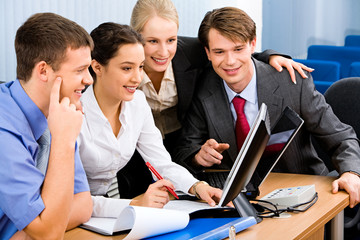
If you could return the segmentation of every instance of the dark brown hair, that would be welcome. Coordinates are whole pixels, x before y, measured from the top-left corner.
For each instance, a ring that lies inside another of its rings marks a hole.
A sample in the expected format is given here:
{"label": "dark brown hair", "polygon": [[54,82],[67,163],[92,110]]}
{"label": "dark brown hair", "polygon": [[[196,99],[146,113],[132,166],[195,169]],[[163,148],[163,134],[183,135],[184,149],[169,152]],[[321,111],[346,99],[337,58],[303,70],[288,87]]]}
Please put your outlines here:
{"label": "dark brown hair", "polygon": [[31,16],[17,31],[15,39],[15,46],[17,61],[17,78],[27,81],[31,76],[35,64],[41,61],[44,61],[52,67],[55,72],[60,68],[61,63],[65,60],[66,54],[68,48],[75,49],[82,47],[88,47],[93,48],[93,42],[86,30],[76,23],[59,15],[52,13],[39,13]]}
{"label": "dark brown hair", "polygon": [[243,11],[237,8],[233,7],[224,7],[207,12],[199,28],[198,37],[201,43],[207,48],[209,48],[209,41],[208,37],[210,29],[214,29],[218,31],[221,35],[234,41],[239,40],[245,43],[254,40],[256,36],[256,25],[252,19]]}
{"label": "dark brown hair", "polygon": [[[144,41],[141,35],[129,26],[115,23],[111,22],[107,22],[101,24],[90,33],[91,36],[94,42],[94,48],[91,54],[92,58],[105,67],[112,57],[116,56],[118,50],[122,45],[129,44],[134,44],[138,43],[144,45]],[[92,76],[96,81],[96,76],[91,67],[89,69]]]}

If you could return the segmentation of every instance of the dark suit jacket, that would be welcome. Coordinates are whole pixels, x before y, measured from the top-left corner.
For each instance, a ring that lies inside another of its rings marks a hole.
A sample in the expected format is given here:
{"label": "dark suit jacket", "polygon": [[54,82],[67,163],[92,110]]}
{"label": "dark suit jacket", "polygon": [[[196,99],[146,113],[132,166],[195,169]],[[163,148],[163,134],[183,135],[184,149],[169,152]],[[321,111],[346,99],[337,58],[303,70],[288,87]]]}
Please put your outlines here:
{"label": "dark suit jacket", "polygon": [[[208,64],[209,62],[204,48],[198,40],[197,38],[191,37],[183,37],[179,36],[178,39],[177,50],[172,62],[174,74],[178,95],[178,104],[177,108],[179,121],[182,123],[189,108],[191,103],[194,92],[196,88],[199,77],[203,70]],[[260,53],[255,53],[253,56],[257,59],[268,64],[270,55],[280,55],[285,57],[290,58],[289,56],[280,54],[272,50],[266,50]]]}
{"label": "dark suit jacket", "polygon": [[[290,107],[304,119],[304,124],[273,171],[296,173],[326,175],[328,170],[323,161],[318,157],[309,137],[314,136],[332,157],[333,163],[339,173],[350,171],[360,172],[360,153],[359,142],[353,129],[349,126],[340,122],[321,94],[316,91],[310,73],[308,79],[302,79],[297,73],[297,84],[293,84],[287,71],[279,73],[269,65],[253,59],[256,67],[258,101],[259,107],[263,102],[267,105],[271,123],[274,124],[286,106]],[[213,138],[219,142],[229,143],[231,148],[223,153],[224,158],[219,168],[230,169],[237,155],[237,149],[233,119],[222,80],[214,71],[210,65],[199,78],[201,82],[193,98],[193,102],[183,127],[180,140],[174,152],[174,160],[187,168],[196,175],[201,169],[193,167],[191,160],[200,149],[202,144],[209,138]]]}

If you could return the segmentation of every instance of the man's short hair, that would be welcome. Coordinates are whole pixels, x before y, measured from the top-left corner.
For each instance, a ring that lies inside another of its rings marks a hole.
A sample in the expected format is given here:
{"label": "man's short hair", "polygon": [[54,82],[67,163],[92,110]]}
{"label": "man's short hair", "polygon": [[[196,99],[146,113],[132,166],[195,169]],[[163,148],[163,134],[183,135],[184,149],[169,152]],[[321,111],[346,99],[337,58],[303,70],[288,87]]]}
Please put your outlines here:
{"label": "man's short hair", "polygon": [[243,11],[237,8],[233,7],[224,7],[207,12],[203,20],[200,25],[198,33],[198,37],[201,43],[207,48],[209,48],[209,40],[208,38],[210,29],[214,29],[218,31],[221,35],[234,41],[240,41],[244,43],[254,40],[256,37],[256,25],[254,21]]}
{"label": "man's short hair", "polygon": [[65,61],[66,53],[68,48],[75,49],[82,47],[88,47],[93,48],[93,42],[86,30],[76,23],[59,15],[52,13],[39,13],[31,16],[17,31],[15,39],[15,48],[17,60],[17,78],[26,81],[30,78],[35,64],[41,61],[44,61],[51,66],[54,71],[57,71],[60,67],[61,63]]}

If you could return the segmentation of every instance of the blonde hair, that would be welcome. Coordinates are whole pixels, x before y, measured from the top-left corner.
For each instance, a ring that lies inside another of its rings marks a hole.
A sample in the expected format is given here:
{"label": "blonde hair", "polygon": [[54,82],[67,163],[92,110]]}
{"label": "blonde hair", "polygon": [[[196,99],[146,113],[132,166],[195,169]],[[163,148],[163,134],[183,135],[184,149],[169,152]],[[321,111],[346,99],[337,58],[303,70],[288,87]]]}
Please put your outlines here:
{"label": "blonde hair", "polygon": [[138,0],[135,5],[132,12],[130,23],[131,27],[138,32],[142,31],[144,26],[149,19],[154,16],[158,16],[160,17],[176,23],[179,29],[179,22],[177,10],[171,0]]}

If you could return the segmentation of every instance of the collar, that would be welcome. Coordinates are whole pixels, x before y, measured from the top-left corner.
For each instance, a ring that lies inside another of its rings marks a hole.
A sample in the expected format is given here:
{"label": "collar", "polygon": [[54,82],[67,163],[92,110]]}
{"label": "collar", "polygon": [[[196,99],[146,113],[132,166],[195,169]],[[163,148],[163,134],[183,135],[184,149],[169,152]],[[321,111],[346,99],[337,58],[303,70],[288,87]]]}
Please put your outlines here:
{"label": "collar", "polygon": [[36,140],[37,141],[44,132],[48,126],[47,120],[45,116],[42,112],[38,107],[27,94],[21,85],[19,80],[17,78],[9,88],[11,95],[27,119],[32,132],[33,133]]}
{"label": "collar", "polygon": [[[175,82],[174,72],[173,71],[172,62],[170,62],[166,70],[165,71],[164,75],[162,80],[166,80],[165,79],[169,81]],[[139,87],[143,87],[141,86],[151,83],[151,79],[149,77],[144,70],[144,76],[142,81],[139,86]]]}
{"label": "collar", "polygon": [[255,104],[257,103],[257,99],[256,74],[256,69],[254,64],[252,60],[253,74],[253,75],[249,83],[246,87],[241,93],[237,93],[235,92],[228,86],[224,80],[223,81],[224,86],[226,91],[229,103],[231,104],[234,97],[239,96],[252,103]]}

